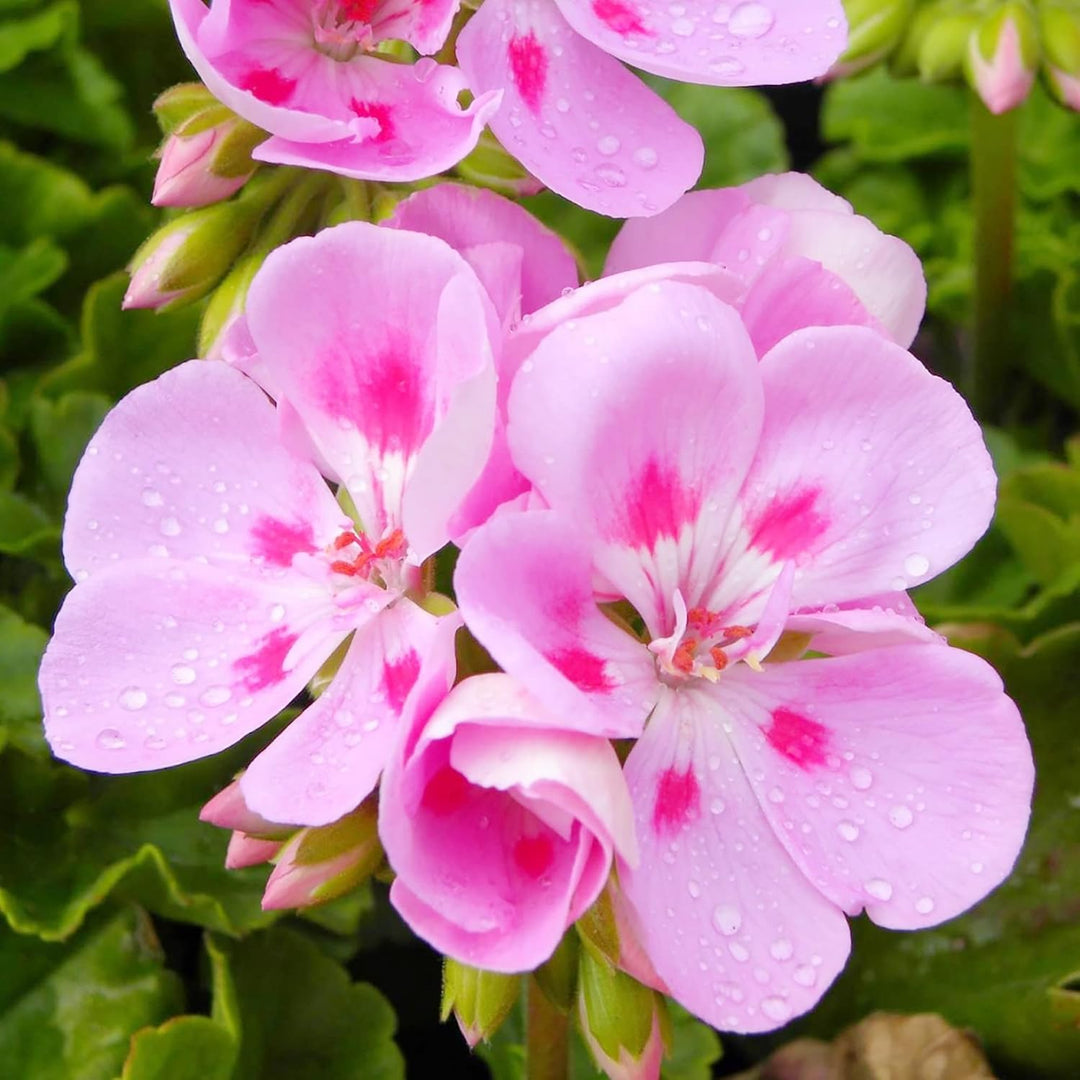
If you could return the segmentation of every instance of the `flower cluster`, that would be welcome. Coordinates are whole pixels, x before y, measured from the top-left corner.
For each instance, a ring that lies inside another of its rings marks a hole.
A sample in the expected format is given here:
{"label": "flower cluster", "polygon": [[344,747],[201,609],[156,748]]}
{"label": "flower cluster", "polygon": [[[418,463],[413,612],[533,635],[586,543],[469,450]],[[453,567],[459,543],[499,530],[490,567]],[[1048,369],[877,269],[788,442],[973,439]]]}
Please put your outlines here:
{"label": "flower cluster", "polygon": [[[905,593],[959,560],[989,523],[996,480],[977,425],[959,396],[908,353],[926,293],[915,255],[805,176],[790,174],[688,195],[664,213],[623,227],[601,279],[580,286],[570,252],[521,208],[493,194],[443,183],[410,195],[383,225],[351,221],[276,248],[257,271],[218,360],[192,360],[131,393],[105,419],[74,476],[63,553],[74,580],[40,670],[47,734],[56,755],[90,769],[121,773],[188,762],[231,745],[294,703],[297,715],[204,814],[233,831],[232,865],[274,860],[268,907],[325,900],[388,862],[393,905],[417,933],[457,962],[494,972],[528,972],[547,960],[571,927],[603,916],[611,969],[581,981],[586,1023],[603,977],[666,992],[721,1030],[769,1030],[812,1007],[847,960],[849,915],[908,930],[947,920],[982,897],[1010,872],[1027,825],[1033,767],[1021,720],[991,667],[926,628]],[[502,47],[513,88],[483,88],[467,111],[452,105],[455,74],[395,62],[378,45],[392,35],[430,51],[446,36],[452,6],[336,3],[202,4],[173,0],[186,45],[213,90],[273,133],[261,157],[361,170],[405,161],[416,124],[432,124],[431,154],[456,154],[499,103],[537,129],[570,80],[599,69],[591,42],[669,73],[693,73],[708,19],[638,6],[486,2],[460,45],[490,77],[504,70],[483,57]],[[739,4],[714,24],[742,39],[748,72],[770,27],[806,4]],[[660,1019],[646,1008],[642,1056],[658,1069]],[[597,1055],[617,1070],[623,1046],[599,1037]],[[445,567],[460,547],[449,597]]]}

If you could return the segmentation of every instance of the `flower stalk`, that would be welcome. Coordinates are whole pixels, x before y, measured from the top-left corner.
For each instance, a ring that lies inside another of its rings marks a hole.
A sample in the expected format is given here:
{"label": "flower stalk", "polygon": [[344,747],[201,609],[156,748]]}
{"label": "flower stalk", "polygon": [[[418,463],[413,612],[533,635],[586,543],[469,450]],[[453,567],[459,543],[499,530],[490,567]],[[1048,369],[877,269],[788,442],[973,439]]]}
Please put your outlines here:
{"label": "flower stalk", "polygon": [[567,1080],[569,1073],[569,1016],[550,1001],[535,978],[530,978],[527,987],[526,1054],[526,1080]]}

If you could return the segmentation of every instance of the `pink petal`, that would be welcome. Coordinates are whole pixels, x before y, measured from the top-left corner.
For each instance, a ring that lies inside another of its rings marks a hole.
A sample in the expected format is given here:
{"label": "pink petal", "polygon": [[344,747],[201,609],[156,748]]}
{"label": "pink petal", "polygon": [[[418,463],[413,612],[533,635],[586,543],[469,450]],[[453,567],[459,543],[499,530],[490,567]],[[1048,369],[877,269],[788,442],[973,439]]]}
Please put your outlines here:
{"label": "pink petal", "polygon": [[475,93],[504,90],[503,106],[489,123],[502,144],[551,189],[586,208],[617,217],[641,216],[662,210],[694,183],[704,162],[701,138],[658,96],[621,65],[572,31],[556,7],[544,0],[488,0],[460,33],[456,55]]}
{"label": "pink petal", "polygon": [[191,361],[132,391],[110,412],[92,439],[74,477],[64,531],[64,559],[77,580],[115,566],[118,561],[148,557],[206,561],[223,566],[262,566],[267,574],[281,574],[297,554],[319,551],[350,525],[315,466],[292,455],[280,442],[273,406],[253,382],[220,362]]}
{"label": "pink petal", "polygon": [[233,744],[282,710],[313,676],[348,631],[335,628],[328,594],[295,571],[269,582],[216,567],[147,559],[123,564],[80,583],[65,599],[39,673],[47,737],[57,756],[87,769],[116,773],[161,768],[207,756]]}
{"label": "pink petal", "polygon": [[876,604],[869,600],[849,609],[841,610],[832,605],[823,610],[796,614],[786,618],[785,629],[790,632],[811,634],[812,640],[810,646],[814,651],[836,656],[882,647],[920,642],[934,644],[945,640],[927,626],[903,593],[898,595],[906,603],[903,607],[895,606],[897,598],[883,598],[885,602]]}
{"label": "pink petal", "polygon": [[502,667],[528,687],[561,721],[561,727],[624,738],[637,736],[656,699],[658,684],[653,661],[644,647],[600,612],[595,603],[589,554],[571,520],[545,510],[498,516],[472,534],[459,559],[455,574],[455,590],[466,624]]}
{"label": "pink petal", "polygon": [[[465,257],[487,285],[483,268],[470,256],[473,250],[492,243],[507,243],[521,250],[520,279],[516,282],[519,299],[518,315],[529,313],[558,298],[565,289],[578,286],[578,272],[574,258],[562,239],[516,203],[492,192],[459,184],[442,183],[413,194],[398,204],[392,216],[383,226],[426,233],[444,240]],[[499,311],[504,320],[508,312]]]}
{"label": "pink petal", "polygon": [[388,609],[355,634],[337,674],[321,695],[252,762],[240,781],[247,804],[259,813],[274,820],[309,826],[328,825],[356,807],[375,787],[390,752],[402,734],[400,721],[405,702],[423,667],[441,666],[447,690],[454,675],[453,636],[460,621],[456,618],[437,619],[405,599]]}
{"label": "pink petal", "polygon": [[[520,701],[514,700],[505,724],[497,724],[497,707],[488,710],[482,726],[469,724],[467,707],[448,722],[440,720],[442,709],[437,709],[414,749],[401,761],[396,755],[384,777],[380,805],[380,835],[397,875],[391,893],[392,901],[414,930],[441,951],[468,963],[499,971],[529,970],[550,956],[565,930],[599,894],[610,868],[612,841],[606,831],[591,832],[609,813],[628,813],[617,757],[605,740],[533,726],[519,727]],[[473,693],[473,678],[452,691],[445,707],[452,708],[456,697]],[[499,676],[484,688],[487,695],[499,695],[508,682]]]}
{"label": "pink petal", "polygon": [[[546,336],[516,377],[509,405],[509,442],[516,464],[554,510],[573,520],[589,540],[595,566],[614,593],[627,598],[645,620],[653,638],[671,632],[673,592],[681,588],[688,607],[694,607],[712,580],[721,551],[718,545],[757,439],[761,402],[757,360],[737,314],[702,288],[662,281],[638,290],[617,308],[564,323]],[[724,418],[733,418],[723,437],[716,436]]]}
{"label": "pink petal", "polygon": [[642,855],[638,870],[619,869],[624,892],[636,910],[644,947],[674,999],[719,1029],[751,1033],[769,1030],[812,1008],[843,966],[850,948],[847,924],[840,911],[809,884],[774,835],[764,818],[724,728],[724,717],[709,693],[697,689],[666,693],[625,765]]}
{"label": "pink petal", "polygon": [[[249,289],[247,321],[263,367],[272,384],[302,421],[313,444],[347,486],[367,531],[374,534],[405,524],[412,549],[422,559],[446,542],[446,522],[481,472],[490,447],[494,420],[493,312],[483,288],[462,258],[436,238],[352,222],[292,242],[271,253]],[[410,477],[425,491],[436,489],[418,521],[403,521]],[[427,446],[434,436],[439,450]]]}
{"label": "pink petal", "polygon": [[766,666],[762,674],[733,669],[725,678],[724,708],[735,721],[732,738],[766,817],[793,859],[823,894],[853,915],[864,909],[878,924],[903,930],[932,925],[961,913],[1002,881],[1013,866],[1026,832],[1033,780],[1031,753],[1017,709],[1004,694],[997,674],[980,658],[950,647],[907,644],[836,658]]}
{"label": "pink petal", "polygon": [[761,175],[743,184],[738,188],[754,203],[785,210],[818,210],[851,215],[853,211],[851,205],[843,198],[829,191],[808,174],[799,172],[787,172]]}
{"label": "pink petal", "polygon": [[761,564],[762,555],[775,562],[794,560],[798,569],[793,592],[793,608],[818,607],[906,589],[939,573],[967,552],[991,520],[996,479],[979,429],[963,401],[946,382],[929,374],[913,356],[868,329],[853,327],[800,330],[780,343],[760,362],[766,397],[765,424],[758,453],[741,495],[743,527],[721,574],[720,593],[704,606],[721,611],[743,571]]}
{"label": "pink petal", "polygon": [[718,4],[710,0],[691,0],[674,6],[654,0],[555,0],[573,29],[608,53],[648,72],[683,81],[719,85],[772,85],[804,81],[825,74],[847,45],[844,11],[841,0],[775,0]]}
{"label": "pink petal", "polygon": [[497,90],[478,94],[467,108],[460,108],[457,97],[467,87],[459,70],[423,58],[413,65],[397,64],[366,56],[361,66],[355,62],[344,71],[331,61],[324,75],[327,85],[346,95],[340,106],[349,111],[349,118],[338,123],[338,135],[332,139],[311,139],[279,132],[255,149],[253,158],[271,163],[326,170],[350,177],[395,182],[413,181],[432,176],[453,166],[474,149],[485,126],[499,107],[501,96]]}

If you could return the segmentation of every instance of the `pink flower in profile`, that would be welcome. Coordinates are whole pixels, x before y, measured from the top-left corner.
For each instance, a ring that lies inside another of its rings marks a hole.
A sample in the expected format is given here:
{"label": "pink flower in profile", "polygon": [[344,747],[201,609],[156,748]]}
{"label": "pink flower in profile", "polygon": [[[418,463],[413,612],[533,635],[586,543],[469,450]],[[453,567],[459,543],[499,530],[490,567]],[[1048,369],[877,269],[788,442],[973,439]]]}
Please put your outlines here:
{"label": "pink flower in profile", "polygon": [[390,894],[395,907],[418,934],[441,951],[465,963],[492,971],[530,971],[548,959],[569,926],[595,901],[609,876],[614,852],[631,865],[637,861],[631,805],[619,761],[610,743],[575,718],[549,715],[505,674],[490,674],[468,678],[446,695],[440,683],[419,686],[408,707],[409,732],[388,765],[380,790],[378,831],[396,876]]}
{"label": "pink flower in profile", "polygon": [[655,93],[622,66],[621,60],[650,73],[683,81],[723,86],[788,83],[824,75],[846,46],[845,20],[841,0],[774,0],[728,3],[694,0],[674,5],[652,0],[487,0],[458,37],[457,56],[474,92],[503,91],[502,105],[489,122],[501,143],[551,189],[586,208],[616,217],[638,217],[663,210],[694,183],[702,169],[703,149],[700,137]]}
{"label": "pink flower in profile", "polygon": [[[842,967],[850,950],[845,916],[865,911],[879,925],[905,929],[926,926],[959,914],[1010,872],[1027,826],[1033,762],[1016,708],[985,661],[943,643],[911,614],[904,592],[955,562],[988,525],[994,501],[994,474],[977,425],[957,394],[906,352],[866,326],[798,329],[759,359],[737,312],[707,290],[684,282],[656,282],[630,292],[612,308],[582,316],[550,332],[520,368],[510,395],[508,434],[514,461],[548,509],[496,516],[470,538],[455,572],[465,622],[501,665],[553,713],[640,736],[624,765],[634,807],[641,864],[620,869],[621,889],[659,982],[691,1011],[727,1031],[771,1029],[812,1007]],[[816,659],[798,659],[808,635]]]}
{"label": "pink flower in profile", "polygon": [[605,267],[605,275],[677,260],[698,260],[718,264],[739,277],[744,287],[736,302],[757,351],[761,356],[790,332],[805,326],[868,325],[905,348],[913,341],[925,308],[926,286],[919,259],[905,241],[881,232],[870,220],[854,214],[851,205],[802,173],[766,175],[737,187],[689,192],[667,211],[652,218],[627,222],[612,244]]}
{"label": "pink flower in profile", "polygon": [[219,361],[189,361],[128,395],[105,419],[75,474],[64,531],[64,560],[77,582],[61,610],[39,674],[47,735],[58,756],[89,769],[122,773],[169,766],[221,751],[278,713],[300,693],[333,654],[338,664],[326,689],[249,767],[240,782],[246,807],[270,822],[321,825],[339,818],[371,792],[396,736],[398,716],[421,669],[450,687],[456,613],[439,618],[425,610],[422,563],[447,541],[447,523],[485,465],[494,423],[493,311],[480,284],[465,262],[438,239],[352,222],[285,246],[270,254],[248,293],[247,328],[257,353],[259,375],[277,408],[253,380]]}
{"label": "pink flower in profile", "polygon": [[[265,0],[214,0],[209,9],[199,0],[170,0],[181,47],[210,91],[236,113],[271,134],[252,154],[257,160],[326,170],[364,179],[407,181],[428,177],[449,168],[473,149],[487,119],[499,105],[499,93],[482,93],[464,110],[456,102],[466,85],[460,71],[426,58],[445,43],[459,0]],[[392,38],[405,41],[425,57],[413,64],[399,63],[376,50]]]}

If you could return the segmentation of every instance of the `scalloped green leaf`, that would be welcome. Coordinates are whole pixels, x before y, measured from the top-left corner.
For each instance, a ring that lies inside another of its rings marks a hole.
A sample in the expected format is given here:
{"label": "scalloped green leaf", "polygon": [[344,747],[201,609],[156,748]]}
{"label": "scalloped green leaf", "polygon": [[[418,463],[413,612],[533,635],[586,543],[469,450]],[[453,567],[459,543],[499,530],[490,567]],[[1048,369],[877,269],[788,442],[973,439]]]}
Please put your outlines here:
{"label": "scalloped green leaf", "polygon": [[131,908],[117,914],[103,913],[68,943],[59,946],[21,937],[0,923],[0,1060],[4,1076],[32,1080],[113,1080],[122,1065],[133,1033],[146,1025],[158,1023],[179,1008],[181,997],[179,978],[163,967],[161,952],[147,918]]}
{"label": "scalloped green leaf", "polygon": [[48,752],[41,734],[40,705],[36,682],[36,672],[47,641],[47,633],[41,628],[25,621],[15,612],[0,603],[0,713],[0,748],[9,743],[29,754],[43,756]]}

